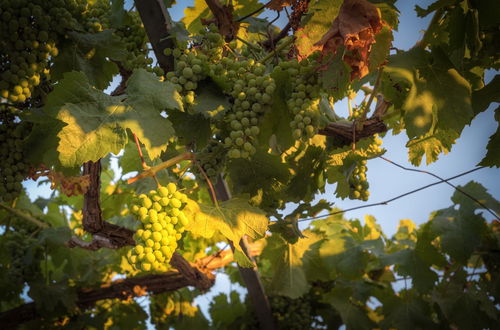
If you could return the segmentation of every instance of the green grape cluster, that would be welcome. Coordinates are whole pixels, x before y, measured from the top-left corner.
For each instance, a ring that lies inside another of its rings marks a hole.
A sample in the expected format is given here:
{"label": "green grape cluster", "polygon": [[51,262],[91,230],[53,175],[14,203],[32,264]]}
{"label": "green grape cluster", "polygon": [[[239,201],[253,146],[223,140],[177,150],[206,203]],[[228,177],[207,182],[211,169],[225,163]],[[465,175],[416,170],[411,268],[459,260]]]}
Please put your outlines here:
{"label": "green grape cluster", "polygon": [[207,55],[211,62],[219,62],[223,57],[224,51],[223,47],[225,42],[222,36],[218,31],[218,29],[215,24],[211,23],[207,28],[200,30],[199,35],[203,37],[201,44],[201,49],[203,53]]}
{"label": "green grape cluster", "polygon": [[368,192],[369,184],[366,177],[367,165],[367,160],[363,160],[357,163],[351,174],[349,178],[349,184],[350,188],[349,199],[357,199],[367,201],[369,196],[369,190]]}
{"label": "green grape cluster", "polygon": [[311,303],[309,298],[307,295],[296,299],[293,299],[282,296],[270,296],[270,303],[273,316],[275,320],[276,324],[279,329],[288,329],[295,330],[310,329],[314,319],[313,311],[311,307]]}
{"label": "green grape cluster", "polygon": [[175,59],[174,71],[168,72],[166,75],[167,80],[174,84],[179,92],[183,96],[184,102],[188,107],[188,111],[190,105],[194,104],[195,100],[195,91],[198,86],[198,82],[206,78],[206,65],[208,58],[206,55],[193,49],[186,49],[182,50],[178,48],[172,50],[167,48],[164,52],[167,55],[173,55]]}
{"label": "green grape cluster", "polygon": [[22,182],[25,178],[29,170],[29,165],[24,161],[23,142],[24,137],[30,132],[27,125],[18,121],[8,106],[0,109],[0,157],[2,160],[0,163],[0,201],[11,202],[19,195],[22,190]]}
{"label": "green grape cluster", "polygon": [[[26,282],[41,278],[40,268],[40,261],[43,260],[43,251],[37,246],[38,240],[32,234],[37,228],[28,230],[13,224],[27,221],[14,218],[9,220],[10,229],[0,237],[0,246],[2,246],[2,261],[0,264],[0,291],[2,294],[0,301],[12,299],[20,294],[25,286]],[[30,263],[26,262],[26,258],[30,258]]]}
{"label": "green grape cluster", "polygon": [[[212,183],[217,182],[218,175],[222,172],[226,160],[227,150],[221,142],[215,139],[211,139],[205,148],[203,148],[200,152],[196,154],[196,160],[207,176]],[[196,166],[193,168],[195,176],[196,175],[204,180],[204,177],[199,168]]]}
{"label": "green grape cluster", "polygon": [[290,80],[293,85],[292,93],[290,98],[287,102],[288,107],[292,112],[294,116],[292,121],[290,122],[290,126],[293,130],[292,136],[298,140],[307,140],[311,138],[317,133],[319,125],[319,108],[320,96],[319,85],[317,82],[317,74],[315,74],[315,69],[317,64],[314,60],[314,56],[303,60],[300,63],[295,60],[291,61],[286,61],[280,62],[279,67],[282,70],[286,70],[290,76]]}
{"label": "green grape cluster", "polygon": [[269,73],[266,73],[265,66],[252,59],[240,61],[236,61],[227,57],[222,59],[221,64],[228,69],[225,75],[232,83],[229,93],[233,100],[233,105],[226,119],[229,129],[229,136],[225,137],[224,144],[229,149],[228,156],[231,158],[243,158],[247,159],[256,152],[257,138],[260,131],[258,126],[260,117],[264,114],[266,110],[272,103],[272,97],[276,88],[274,80]]}
{"label": "green grape cluster", "polygon": [[168,268],[168,264],[177,246],[177,241],[181,238],[186,226],[189,221],[182,209],[187,201],[187,196],[178,190],[174,183],[170,183],[165,187],[159,187],[156,191],[152,190],[148,195],[144,194],[139,195],[137,201],[131,206],[131,212],[140,220],[141,224],[134,237],[137,243],[137,245],[129,251],[127,256],[130,263],[137,269],[145,271],[166,271]]}
{"label": "green grape cluster", "polygon": [[45,80],[50,80],[50,62],[53,57],[57,56],[59,52],[58,45],[68,31],[76,28],[86,2],[82,0],[30,1],[26,0],[1,0],[0,5],[0,43],[2,50],[0,54],[0,97],[5,99],[12,103],[23,103],[36,96],[38,86]]}
{"label": "green grape cluster", "polygon": [[[132,71],[136,68],[144,68],[149,71],[154,71],[159,75],[163,75],[163,71],[159,68],[153,69],[149,66],[153,63],[153,59],[148,56],[147,37],[146,33],[139,15],[137,11],[126,11],[127,23],[115,29],[114,34],[120,38],[125,45],[127,53],[127,58],[121,64],[125,70]],[[85,15],[85,26],[89,32],[99,32],[110,28],[110,18],[113,13],[111,7],[109,0],[98,0],[88,5]]]}

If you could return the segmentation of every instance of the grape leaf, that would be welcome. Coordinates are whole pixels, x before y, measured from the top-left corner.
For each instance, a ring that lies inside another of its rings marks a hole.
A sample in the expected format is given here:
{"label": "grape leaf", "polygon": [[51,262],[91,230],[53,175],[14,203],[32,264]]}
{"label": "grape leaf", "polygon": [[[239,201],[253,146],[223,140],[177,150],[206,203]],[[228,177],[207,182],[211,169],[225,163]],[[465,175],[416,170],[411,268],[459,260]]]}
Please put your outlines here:
{"label": "grape leaf", "polygon": [[407,142],[408,154],[409,161],[416,166],[420,165],[424,155],[426,156],[426,163],[427,165],[438,160],[438,156],[442,153],[447,154],[451,149],[459,135],[458,133],[452,130],[437,130],[434,134],[430,133],[420,137],[412,139]]}
{"label": "grape leaf", "polygon": [[437,0],[426,8],[425,9],[417,5],[415,6],[415,10],[418,16],[420,17],[424,17],[433,12],[444,7],[455,4],[457,0]]}
{"label": "grape leaf", "polygon": [[427,292],[431,290],[438,278],[437,274],[430,269],[430,265],[425,262],[422,259],[415,250],[405,249],[388,255],[381,257],[382,262],[387,266],[390,265],[395,265],[396,272],[402,275],[411,277],[413,281],[412,284],[418,290],[422,292]]}
{"label": "grape leaf", "polygon": [[347,63],[343,60],[344,52],[344,48],[340,47],[335,55],[330,55],[328,59],[324,59],[325,67],[320,71],[319,76],[322,86],[329,91],[335,100],[339,100],[343,98],[347,95],[350,82],[350,77],[351,69]]}
{"label": "grape leaf", "polygon": [[463,270],[459,270],[451,278],[449,282],[436,288],[435,292],[432,297],[434,302],[438,304],[445,317],[452,323],[463,329],[474,328],[495,328],[498,324],[498,311],[484,289],[479,289],[474,285],[468,285],[467,275]]}
{"label": "grape leaf", "polygon": [[382,302],[382,309],[384,314],[384,318],[381,323],[382,328],[411,329],[419,328],[424,329],[431,329],[437,326],[431,320],[430,316],[431,312],[428,303],[416,295],[411,292],[401,292],[403,293],[399,296],[388,294],[381,294],[376,297]]}
{"label": "grape leaf", "polygon": [[364,251],[363,247],[348,234],[342,234],[329,235],[319,249],[319,253],[326,266],[330,271],[330,278],[341,276],[348,279],[353,279],[360,278],[365,272],[369,255]]}
{"label": "grape leaf", "polygon": [[124,6],[124,0],[112,0],[111,7],[111,13],[109,19],[111,27],[115,28],[119,28],[122,27],[125,21],[126,13]]}
{"label": "grape leaf", "polygon": [[492,102],[500,103],[500,74],[496,74],[492,81],[482,88],[472,93],[472,103],[474,110],[474,114],[476,115],[486,110]]}
{"label": "grape leaf", "polygon": [[165,148],[168,140],[173,134],[173,129],[169,121],[161,116],[160,112],[168,107],[177,107],[178,93],[172,89],[173,87],[155,80],[154,75],[138,70],[130,77],[127,89],[128,98],[124,103],[122,97],[111,97],[91,87],[84,74],[73,72],[65,74],[64,78],[49,96],[47,104],[48,110],[55,113],[55,117],[66,124],[58,134],[60,141],[58,146],[59,158],[63,166],[76,166],[90,160],[94,161],[105,156],[110,152],[117,154],[125,145],[127,141],[126,129],[131,129],[144,144],[151,158],[158,157]]}
{"label": "grape leaf", "polygon": [[[187,228],[195,234],[208,238],[212,237],[217,232],[219,232],[234,244],[235,249],[243,253],[239,243],[243,236],[246,235],[254,239],[260,238],[264,236],[268,226],[268,219],[262,211],[255,207],[249,205],[246,200],[239,198],[233,198],[225,202],[220,203],[218,207],[200,204],[190,200],[184,209],[184,213],[191,220]],[[251,267],[252,263],[247,260],[246,266]]]}
{"label": "grape leaf", "polygon": [[56,79],[62,79],[65,72],[76,71],[85,73],[91,85],[99,89],[105,89],[112,80],[114,75],[118,74],[118,66],[110,60],[120,61],[126,58],[125,46],[122,41],[112,33],[112,29],[96,33],[87,33],[69,32],[68,35],[73,40],[73,44],[68,44],[55,59],[51,74]]}
{"label": "grape leaf", "polygon": [[[136,144],[132,141],[129,140],[124,149],[123,155],[120,157],[119,162],[120,168],[122,169],[124,174],[135,171],[139,172],[143,171],[143,169],[137,148]],[[143,147],[141,146],[145,160],[147,164],[151,164],[151,161],[148,156]]]}
{"label": "grape leaf", "polygon": [[353,293],[351,288],[339,286],[334,288],[328,293],[324,295],[324,301],[328,303],[340,314],[343,321],[348,329],[372,329],[376,327],[373,321],[368,318],[365,311],[351,300]]}
{"label": "grape leaf", "polygon": [[196,95],[195,102],[193,105],[193,109],[195,112],[203,115],[207,118],[215,117],[219,116],[230,108],[230,104],[226,97],[218,87],[216,84],[209,80],[203,80],[205,81],[199,82],[199,86],[195,92]]}
{"label": "grape leaf", "polygon": [[274,151],[281,152],[287,149],[294,144],[295,140],[293,139],[291,130],[289,128],[289,123],[293,120],[293,115],[289,110],[286,101],[290,96],[289,94],[291,89],[290,78],[289,74],[278,66],[273,71],[271,76],[275,81],[277,87],[274,92],[273,99],[273,103],[271,107],[266,109],[264,115],[259,121],[259,130],[260,128],[259,141],[260,145],[266,148],[270,146]]}
{"label": "grape leaf", "polygon": [[389,57],[389,62],[384,71],[389,77],[390,85],[399,85],[406,97],[401,107],[404,113],[404,121],[408,137],[413,138],[432,133],[438,128],[442,130],[453,130],[459,134],[467,123],[468,125],[473,116],[471,104],[471,89],[469,83],[453,68],[443,53],[435,48],[431,54],[418,46],[410,50]]}
{"label": "grape leaf", "polygon": [[399,21],[399,13],[398,9],[394,6],[393,2],[391,1],[392,3],[387,2],[383,2],[373,3],[380,11],[381,15],[383,21],[387,23],[393,30],[398,31]]}
{"label": "grape leaf", "polygon": [[486,148],[487,148],[487,153],[486,155],[481,161],[478,165],[482,166],[495,167],[500,167],[500,153],[497,151],[500,150],[500,127],[490,138]]}
{"label": "grape leaf", "polygon": [[124,114],[117,119],[121,121],[121,126],[129,129],[138,136],[139,140],[144,144],[150,158],[155,160],[167,147],[168,139],[174,135],[174,130],[169,120],[164,118],[160,115],[161,111],[168,109],[171,110],[182,110],[182,104],[181,98],[172,83],[166,82],[160,82],[155,75],[144,70],[136,70],[128,80],[126,89],[127,97],[126,103],[130,106],[128,113]]}
{"label": "grape leaf", "polygon": [[173,111],[169,113],[168,119],[172,122],[176,135],[182,144],[188,145],[195,142],[197,148],[203,148],[206,144],[212,134],[210,124],[210,120],[201,114],[189,114],[185,112]]}
{"label": "grape leaf", "polygon": [[384,64],[389,54],[389,50],[392,45],[393,38],[392,29],[386,25],[383,25],[381,31],[375,35],[375,43],[372,45],[368,59],[369,63],[369,70],[370,72],[375,70]]}
{"label": "grape leaf", "polygon": [[[286,184],[290,178],[287,164],[282,162],[279,156],[273,155],[259,149],[251,160],[239,159],[232,160],[228,165],[228,171],[233,187],[233,192],[237,194],[242,194],[247,193],[253,196],[261,189],[265,192],[269,192],[277,188]],[[247,173],[242,176],[241,173]]]}
{"label": "grape leaf", "polygon": [[485,229],[485,224],[484,220],[480,215],[476,215],[472,213],[463,213],[462,210],[456,211],[453,206],[436,212],[431,222],[432,226],[432,230],[440,236],[441,249],[448,254],[454,259],[462,264],[466,264],[472,253],[478,248],[481,243],[481,238],[482,234]]}
{"label": "grape leaf", "polygon": [[[486,188],[479,183],[474,181],[470,181],[464,186],[457,186],[460,190],[464,191],[478,200],[484,205],[489,208],[493,211],[496,212],[497,216],[500,215],[500,203],[487,192]],[[483,207],[459,191],[455,191],[455,192],[451,198],[454,204],[460,205],[460,211],[464,214],[473,214],[476,209],[485,209]]]}
{"label": "grape leaf", "polygon": [[224,328],[230,328],[233,322],[239,318],[245,315],[246,310],[245,306],[241,303],[239,295],[237,291],[231,291],[229,297],[225,293],[221,293],[214,297],[210,304],[209,309],[210,315],[214,326],[219,329]]}
{"label": "grape leaf", "polygon": [[301,201],[310,202],[317,191],[324,189],[326,179],[324,171],[326,163],[326,155],[324,147],[311,145],[303,152],[298,152],[287,157],[287,160],[293,160],[290,163],[293,176],[286,190],[289,200],[297,202]]}
{"label": "grape leaf", "polygon": [[269,260],[273,267],[269,276],[272,278],[270,284],[270,291],[275,294],[287,296],[293,299],[299,297],[308,291],[310,286],[307,280],[302,259],[305,252],[309,249],[311,245],[317,242],[321,237],[309,231],[305,231],[304,234],[306,237],[298,240],[298,242],[294,244],[287,243],[280,235],[272,235],[266,239],[267,244],[262,253],[261,258]]}

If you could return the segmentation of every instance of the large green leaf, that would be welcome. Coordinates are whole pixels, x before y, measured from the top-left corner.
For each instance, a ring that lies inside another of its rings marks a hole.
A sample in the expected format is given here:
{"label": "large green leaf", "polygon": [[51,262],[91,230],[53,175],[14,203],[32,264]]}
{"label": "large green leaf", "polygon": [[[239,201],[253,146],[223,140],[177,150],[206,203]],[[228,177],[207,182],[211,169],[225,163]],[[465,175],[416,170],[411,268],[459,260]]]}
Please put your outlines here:
{"label": "large green leaf", "polygon": [[[496,131],[491,137],[490,135],[489,141],[487,145],[487,153],[485,157],[480,161],[479,165],[483,166],[494,167],[500,167],[500,124]],[[500,123],[500,105],[495,111],[495,117],[498,123]]]}
{"label": "large green leaf", "polygon": [[172,126],[168,120],[161,116],[161,111],[178,106],[178,93],[167,83],[159,82],[153,75],[142,70],[138,70],[130,77],[127,89],[128,97],[124,102],[122,97],[111,97],[93,88],[89,83],[84,74],[75,72],[66,73],[63,79],[49,96],[47,106],[49,112],[54,113],[54,117],[66,124],[58,134],[60,140],[58,145],[59,159],[62,165],[69,167],[78,166],[85,162],[90,160],[94,161],[105,156],[110,152],[117,154],[125,145],[127,141],[126,129],[132,130],[145,146],[151,159],[156,158],[165,150],[169,139],[174,133]]}
{"label": "large green leaf", "polygon": [[345,287],[336,287],[324,296],[324,300],[331,305],[340,314],[343,321],[348,329],[372,329],[376,327],[374,322],[368,318],[366,311],[352,301],[352,297],[353,293],[351,288]]}
{"label": "large green leaf", "polygon": [[328,90],[335,100],[339,100],[343,98],[347,95],[350,82],[350,77],[351,67],[343,60],[344,52],[344,47],[340,47],[334,56],[330,56],[324,60],[324,65],[323,70],[319,72],[319,78],[323,88]]}
{"label": "large green leaf", "polygon": [[293,138],[289,125],[293,118],[293,114],[289,110],[285,101],[290,97],[291,83],[290,78],[288,73],[277,66],[272,73],[272,77],[275,81],[277,87],[275,90],[273,97],[273,104],[269,107],[267,107],[263,117],[259,121],[259,130],[260,128],[259,141],[260,145],[266,148],[270,147],[277,152],[281,152],[287,149],[294,144],[295,140]]}
{"label": "large green leaf", "polygon": [[[260,238],[264,236],[268,226],[268,219],[261,210],[248,204],[247,200],[239,198],[233,198],[225,202],[221,203],[217,206],[211,206],[197,203],[191,200],[189,201],[184,209],[184,213],[191,220],[189,224],[188,229],[195,234],[208,238],[212,237],[217,232],[219,232],[225,237],[232,242],[237,251],[243,252],[239,244],[243,236],[246,235],[254,239]],[[247,267],[253,264],[247,260],[245,264]]]}
{"label": "large green leaf", "polygon": [[[438,128],[442,130],[453,130],[459,134],[467,123],[468,125],[473,117],[473,112],[471,104],[471,88],[469,84],[452,66],[441,50],[437,49],[430,53],[417,46],[406,52],[402,52],[390,57],[384,72],[388,76],[390,88],[398,87],[406,97],[400,106],[404,113],[404,120],[408,137],[413,138],[432,133]],[[395,100],[396,105],[401,101]]]}
{"label": "large green leaf", "polygon": [[291,298],[298,298],[309,290],[310,286],[307,280],[305,271],[303,267],[303,257],[305,252],[309,249],[311,245],[321,239],[321,236],[305,230],[304,234],[306,237],[298,240],[296,244],[290,244],[279,235],[273,235],[267,238],[267,244],[262,253],[261,258],[269,261],[272,266],[270,289],[274,294],[287,296]]}
{"label": "large green leaf", "polygon": [[65,72],[76,71],[85,73],[88,79],[89,83],[99,89],[105,89],[118,72],[118,66],[110,60],[120,61],[126,58],[125,46],[117,36],[113,35],[112,30],[106,30],[98,33],[83,33],[73,32],[67,33],[73,42],[66,45],[55,59],[54,66],[51,71],[53,78],[58,79],[62,79]]}
{"label": "large green leaf", "polygon": [[[469,195],[468,197],[463,193],[459,191],[455,191],[451,199],[452,199],[453,203],[460,205],[460,211],[464,214],[473,214],[476,209],[483,209],[487,206],[489,208],[498,215],[500,215],[500,202],[496,200],[493,196],[487,192],[486,188],[479,183],[474,181],[470,181],[464,186],[456,187],[463,191]],[[476,199],[485,206],[480,205],[472,200],[469,196],[473,196]]]}
{"label": "large green leaf", "polygon": [[229,110],[230,104],[227,98],[224,94],[215,83],[208,79],[198,83],[200,86],[195,92],[196,95],[195,102],[193,105],[193,110],[197,113],[201,114],[208,118],[215,117]]}
{"label": "large green leaf", "polygon": [[210,124],[210,120],[202,114],[190,114],[186,112],[173,111],[169,113],[168,118],[171,121],[176,133],[177,138],[179,139],[180,143],[187,145],[194,143],[198,149],[203,148],[212,135]]}
{"label": "large green leaf", "polygon": [[430,308],[428,303],[416,295],[411,291],[407,292],[403,291],[399,296],[391,294],[384,294],[377,295],[377,299],[379,299],[383,305],[384,318],[381,323],[382,328],[409,329],[431,329],[437,327],[432,321]]}
{"label": "large green leaf", "polygon": [[447,154],[451,149],[456,140],[461,135],[453,130],[438,130],[434,133],[429,133],[423,136],[411,139],[407,144],[409,161],[415,166],[419,166],[421,164],[424,154],[425,156],[427,166],[428,165],[438,160],[438,156],[442,153]]}
{"label": "large green leaf", "polygon": [[451,207],[450,208],[441,210],[436,213],[431,222],[433,231],[437,233],[440,237],[440,241],[442,250],[454,259],[462,264],[466,264],[472,253],[478,248],[481,243],[481,237],[485,229],[485,224],[484,220],[480,215],[476,215],[472,213],[465,213],[460,210],[458,211]]}
{"label": "large green leaf", "polygon": [[240,317],[244,316],[246,310],[245,306],[241,303],[239,295],[237,291],[231,291],[229,297],[225,294],[221,293],[213,298],[209,308],[211,318],[215,327],[219,329],[226,328],[230,328],[233,322],[237,320]]}
{"label": "large green leaf", "polygon": [[[251,161],[243,159],[236,159],[231,161],[228,166],[228,173],[230,177],[234,193],[238,194],[247,193],[253,196],[261,189],[264,193],[273,191],[285,185],[290,178],[290,175],[287,164],[282,162],[279,156],[273,155],[259,149],[253,157]],[[240,174],[245,173],[245,175]]]}
{"label": "large green leaf", "polygon": [[392,29],[386,25],[384,25],[379,33],[375,35],[375,43],[372,45],[369,57],[369,68],[370,72],[375,70],[379,67],[384,64],[389,54],[389,51],[392,45],[393,38]]}

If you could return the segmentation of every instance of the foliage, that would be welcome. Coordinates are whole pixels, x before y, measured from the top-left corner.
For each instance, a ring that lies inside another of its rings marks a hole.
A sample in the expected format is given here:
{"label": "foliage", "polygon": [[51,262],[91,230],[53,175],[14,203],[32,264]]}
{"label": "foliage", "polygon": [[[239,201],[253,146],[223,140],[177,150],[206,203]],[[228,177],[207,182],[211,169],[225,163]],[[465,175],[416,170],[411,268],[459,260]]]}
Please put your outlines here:
{"label": "foliage", "polygon": [[[452,206],[434,212],[420,227],[408,219],[402,220],[395,235],[387,237],[371,215],[362,220],[344,218],[331,201],[315,201],[328,185],[335,184],[335,198],[369,200],[367,170],[371,159],[381,156],[384,133],[406,134],[409,159],[413,165],[436,162],[442,153],[447,153],[475,117],[500,99],[498,75],[485,82],[485,71],[500,69],[498,17],[494,1],[436,1],[427,8],[415,7],[418,16],[434,15],[421,41],[407,51],[392,48],[393,31],[398,29],[398,11],[393,0],[275,1],[269,4],[277,12],[289,6],[292,34],[278,36],[279,28],[267,19],[254,17],[263,4],[253,0],[240,0],[224,6],[217,1],[195,1],[180,23],[167,24],[174,48],[157,49],[164,40],[155,40],[145,16],[120,0],[61,0],[47,1],[5,0],[0,3],[0,79],[0,289],[0,320],[24,328],[145,328],[148,315],[157,328],[258,329],[253,302],[234,291],[218,295],[210,303],[208,318],[193,302],[201,293],[195,280],[169,268],[181,269],[176,254],[188,260],[198,279],[221,267],[235,284],[244,282],[236,267],[258,268],[277,328],[450,328],[495,328],[499,321],[500,203],[477,182],[470,182],[452,195]],[[20,182],[47,175],[53,190],[52,196],[31,201]],[[500,167],[500,130],[490,137],[481,166]],[[124,283],[121,279],[147,281],[144,286],[136,284],[113,298],[97,294]],[[175,289],[152,285],[159,275],[177,278]],[[350,115],[343,119],[332,106],[347,97]],[[149,293],[149,311],[138,297]],[[300,221],[322,213],[329,213],[303,225]],[[355,95],[364,96],[364,101],[351,107]],[[233,252],[219,250],[223,243],[232,246]],[[106,90],[115,77],[117,82],[115,91]],[[495,121],[500,123],[500,109],[495,109]],[[250,250],[239,244],[248,239]],[[156,53],[153,61],[150,43]]]}

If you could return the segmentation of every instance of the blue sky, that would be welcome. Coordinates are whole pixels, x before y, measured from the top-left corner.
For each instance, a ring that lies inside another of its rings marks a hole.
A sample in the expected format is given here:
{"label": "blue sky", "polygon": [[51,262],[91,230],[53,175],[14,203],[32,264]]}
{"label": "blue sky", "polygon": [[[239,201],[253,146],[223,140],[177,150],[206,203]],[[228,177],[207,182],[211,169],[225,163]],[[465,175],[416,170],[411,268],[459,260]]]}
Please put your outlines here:
{"label": "blue sky", "polygon": [[[498,104],[489,106],[488,110],[477,116],[470,125],[466,127],[449,154],[440,156],[438,161],[428,166],[422,165],[419,169],[425,169],[445,178],[450,177],[475,167],[478,162],[483,158],[486,152],[485,147],[489,138],[496,130],[497,124],[493,116],[493,110]],[[366,214],[370,214],[376,217],[386,234],[391,235],[395,232],[400,219],[411,219],[418,223],[427,221],[430,213],[435,210],[451,206],[450,198],[454,190],[446,184],[440,184],[429,189],[416,193],[385,206],[378,206],[350,212],[345,215],[349,218],[361,218]],[[368,203],[380,202],[405,192],[438,180],[424,174],[404,171],[380,159],[373,159],[368,162],[368,178],[370,185],[370,198]],[[423,19],[417,18],[413,8],[417,3],[424,8],[433,1],[412,1],[404,0],[395,3],[401,13],[399,31],[395,32],[394,46],[401,49],[407,49],[413,46],[420,38],[431,17]],[[500,169],[486,168],[452,181],[455,184],[464,185],[472,179],[484,185],[494,197],[500,198]],[[384,146],[387,150],[386,157],[407,167],[414,167],[408,162],[407,151],[405,145],[408,139],[404,133],[394,137],[390,132],[383,138]],[[227,277],[219,275],[214,289],[208,294],[197,299],[202,310],[206,310],[211,296],[220,292],[229,292],[231,288]],[[335,202],[336,206],[343,209],[365,204],[365,202],[335,199],[334,186],[329,186],[326,193],[317,197]],[[184,1],[178,0],[176,5],[170,11],[173,20],[179,20],[183,15],[183,11],[186,6],[192,5],[193,1]],[[35,182],[26,182],[25,185],[32,198],[41,194],[45,196],[48,192],[47,187],[37,188]],[[336,110],[345,111],[345,102],[336,104]],[[487,81],[491,80],[495,73],[488,72]],[[282,19],[279,24],[284,24]]]}

